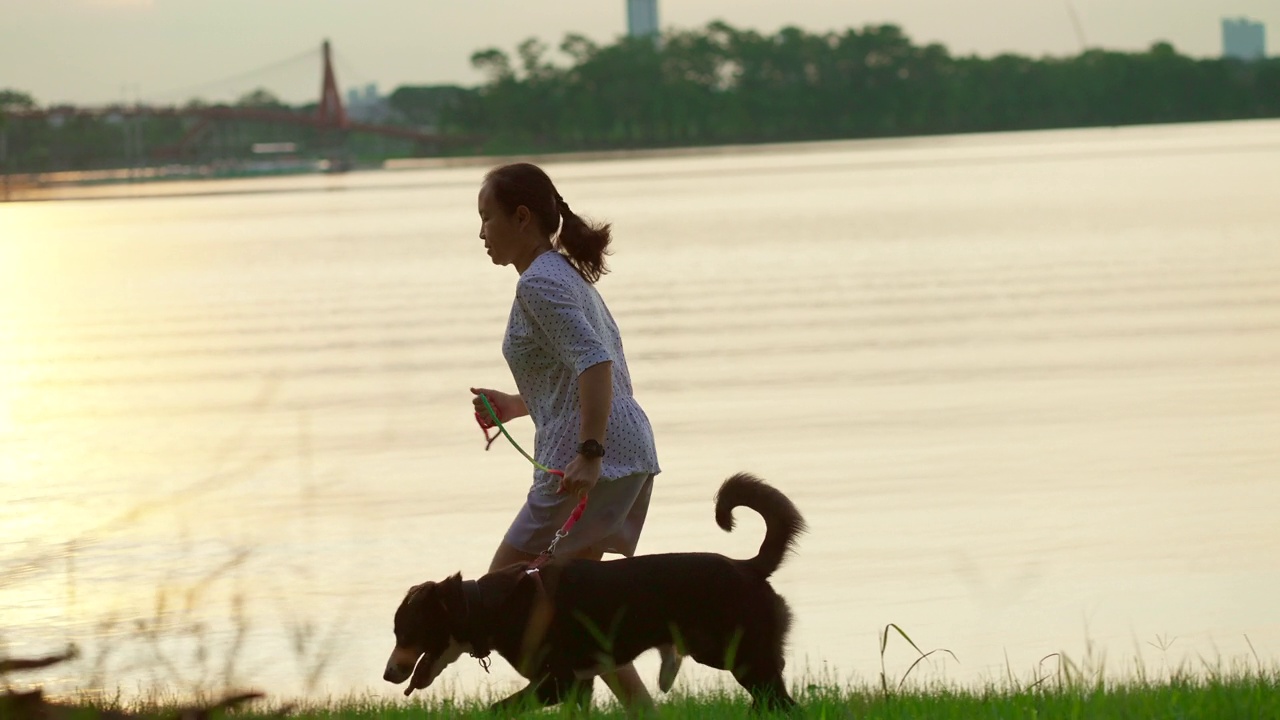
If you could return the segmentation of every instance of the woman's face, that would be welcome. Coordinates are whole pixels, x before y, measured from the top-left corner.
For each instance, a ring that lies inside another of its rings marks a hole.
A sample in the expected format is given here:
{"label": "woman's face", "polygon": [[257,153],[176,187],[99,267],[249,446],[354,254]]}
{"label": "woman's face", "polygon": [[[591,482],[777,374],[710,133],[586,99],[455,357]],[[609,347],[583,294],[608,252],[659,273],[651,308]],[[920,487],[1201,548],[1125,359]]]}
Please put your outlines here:
{"label": "woman's face", "polygon": [[502,266],[511,264],[527,243],[526,232],[532,218],[527,208],[520,206],[512,213],[508,213],[497,200],[488,183],[479,190],[478,207],[481,223],[480,238],[484,241],[485,247],[493,263]]}

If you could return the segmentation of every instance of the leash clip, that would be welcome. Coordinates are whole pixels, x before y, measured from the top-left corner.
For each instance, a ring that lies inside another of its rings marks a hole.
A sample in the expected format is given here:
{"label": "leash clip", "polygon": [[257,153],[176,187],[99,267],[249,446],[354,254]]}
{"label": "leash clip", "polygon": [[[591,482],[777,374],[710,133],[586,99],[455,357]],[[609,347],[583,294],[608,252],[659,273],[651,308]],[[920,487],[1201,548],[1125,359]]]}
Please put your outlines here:
{"label": "leash clip", "polygon": [[565,532],[563,528],[557,530],[553,539],[545,552],[546,555],[553,555],[558,542],[563,538],[567,536],[567,532]]}

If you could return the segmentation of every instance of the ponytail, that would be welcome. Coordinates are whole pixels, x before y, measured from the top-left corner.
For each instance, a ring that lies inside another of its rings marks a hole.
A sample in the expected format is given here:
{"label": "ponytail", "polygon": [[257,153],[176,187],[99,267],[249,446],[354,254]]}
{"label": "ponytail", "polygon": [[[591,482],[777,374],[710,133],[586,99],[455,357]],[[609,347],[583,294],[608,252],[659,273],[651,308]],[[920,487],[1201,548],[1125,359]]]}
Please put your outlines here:
{"label": "ponytail", "polygon": [[611,239],[611,225],[607,223],[601,224],[593,224],[575,214],[561,196],[557,192],[556,201],[562,221],[559,233],[553,242],[555,248],[565,254],[579,274],[589,283],[594,284],[600,277],[608,272],[605,260]]}

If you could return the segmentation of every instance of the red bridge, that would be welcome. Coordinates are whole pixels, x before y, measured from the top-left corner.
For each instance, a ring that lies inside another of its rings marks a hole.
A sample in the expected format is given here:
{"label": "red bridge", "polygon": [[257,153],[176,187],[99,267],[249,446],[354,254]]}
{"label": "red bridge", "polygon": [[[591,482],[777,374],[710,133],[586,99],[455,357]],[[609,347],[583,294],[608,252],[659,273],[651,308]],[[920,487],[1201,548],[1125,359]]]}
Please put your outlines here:
{"label": "red bridge", "polygon": [[176,145],[152,149],[150,154],[154,157],[180,159],[190,156],[194,145],[219,121],[261,122],[308,127],[331,132],[340,137],[350,133],[363,133],[412,141],[421,146],[445,147],[478,143],[482,139],[476,136],[446,135],[413,127],[352,121],[349,117],[338,89],[331,56],[330,43],[326,40],[322,45],[323,69],[322,93],[319,104],[313,114],[288,110],[225,105],[180,108],[175,106],[142,105],[89,108],[68,107],[37,110],[14,110],[7,113],[11,118],[112,117],[164,116],[194,118],[195,122]]}

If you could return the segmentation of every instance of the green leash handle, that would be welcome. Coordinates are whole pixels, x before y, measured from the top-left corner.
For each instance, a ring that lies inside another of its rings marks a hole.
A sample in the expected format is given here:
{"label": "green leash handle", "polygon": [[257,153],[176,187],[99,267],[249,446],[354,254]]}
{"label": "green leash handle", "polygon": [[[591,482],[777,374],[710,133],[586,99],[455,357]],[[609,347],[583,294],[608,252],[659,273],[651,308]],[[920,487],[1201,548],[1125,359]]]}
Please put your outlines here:
{"label": "green leash handle", "polygon": [[[546,467],[537,461],[531,456],[512,438],[499,418],[495,410],[484,393],[478,393],[486,410],[501,433],[523,456],[537,468],[549,473],[563,478],[564,472]],[[476,419],[486,433],[486,439],[488,439],[488,434],[480,415],[476,412]]]}

